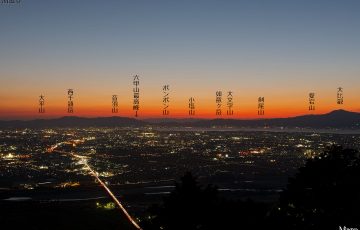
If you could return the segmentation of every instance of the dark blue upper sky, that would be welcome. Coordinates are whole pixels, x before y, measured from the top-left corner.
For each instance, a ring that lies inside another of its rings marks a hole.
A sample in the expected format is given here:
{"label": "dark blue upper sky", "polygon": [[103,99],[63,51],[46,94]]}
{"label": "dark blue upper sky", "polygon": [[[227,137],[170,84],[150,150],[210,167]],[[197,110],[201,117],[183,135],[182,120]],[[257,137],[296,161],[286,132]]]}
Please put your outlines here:
{"label": "dark blue upper sky", "polygon": [[317,61],[316,66],[323,66],[335,60],[340,65],[342,61],[350,64],[359,60],[360,20],[360,1],[354,0],[337,1],[331,0],[313,0],[309,1],[297,0],[269,1],[265,0],[231,1],[179,1],[133,0],[129,1],[57,0],[22,0],[21,6],[0,6],[1,45],[0,43],[2,69],[7,61],[27,61],[29,57],[51,66],[61,65],[59,61],[69,64],[80,65],[96,64],[105,67],[112,68],[112,61],[132,66],[136,60],[140,66],[149,65],[173,67],[202,68],[210,67],[215,63],[226,68],[242,63],[248,65],[268,65],[276,61],[288,63],[290,69],[294,63],[305,63],[309,60]]}

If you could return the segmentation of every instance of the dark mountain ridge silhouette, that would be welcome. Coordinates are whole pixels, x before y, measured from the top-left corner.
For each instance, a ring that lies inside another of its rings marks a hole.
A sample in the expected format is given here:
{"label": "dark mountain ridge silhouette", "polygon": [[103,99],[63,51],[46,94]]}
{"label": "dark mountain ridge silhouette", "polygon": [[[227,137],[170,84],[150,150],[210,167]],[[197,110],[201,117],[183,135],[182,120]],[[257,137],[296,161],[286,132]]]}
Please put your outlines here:
{"label": "dark mountain ridge silhouette", "polygon": [[304,128],[341,128],[360,129],[360,113],[346,111],[344,110],[336,110],[326,114],[316,115],[306,115],[287,118],[258,119],[250,120],[223,119],[208,120],[204,121],[199,121],[193,125],[206,127],[217,126],[245,127],[284,127],[297,128],[295,127]]}
{"label": "dark mountain ridge silhouette", "polygon": [[53,119],[39,119],[26,121],[20,120],[4,121],[0,121],[0,128],[43,128],[66,127],[140,127],[150,125],[168,127],[184,127],[188,126],[195,127],[216,127],[261,128],[265,127],[312,128],[326,128],[349,129],[360,129],[360,113],[341,110],[336,110],[326,114],[316,115],[308,115],[286,118],[256,119],[250,119],[246,120],[238,119],[199,119],[187,118],[177,119],[146,119],[142,120],[125,117],[106,117],[88,118],[72,116],[64,117]]}
{"label": "dark mountain ridge silhouette", "polygon": [[120,127],[135,126],[137,127],[145,125],[146,123],[140,120],[135,119],[126,117],[106,117],[88,118],[72,116],[63,117],[54,119],[40,119],[25,121],[20,120],[4,121],[0,121],[0,128],[45,128],[66,127]]}

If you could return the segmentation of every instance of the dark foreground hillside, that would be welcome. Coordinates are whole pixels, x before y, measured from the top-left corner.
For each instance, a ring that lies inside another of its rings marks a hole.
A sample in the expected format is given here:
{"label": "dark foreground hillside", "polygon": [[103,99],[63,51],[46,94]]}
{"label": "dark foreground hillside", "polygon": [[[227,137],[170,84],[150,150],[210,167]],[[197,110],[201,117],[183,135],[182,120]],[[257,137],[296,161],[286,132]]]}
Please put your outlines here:
{"label": "dark foreground hillside", "polygon": [[111,230],[120,229],[129,230],[134,229],[120,211],[113,206],[110,200],[102,200],[96,201],[93,200],[89,201],[50,202],[28,201],[17,202],[15,201],[0,201],[0,217],[1,229],[15,229],[42,230],[65,230],[91,230],[104,229]]}
{"label": "dark foreground hillside", "polygon": [[360,213],[358,209],[360,205],[360,159],[358,151],[337,146],[333,146],[318,156],[307,161],[305,166],[301,167],[295,177],[289,179],[288,186],[280,195],[279,201],[274,203],[261,203],[248,200],[226,200],[220,196],[216,187],[209,185],[204,187],[199,184],[196,179],[189,173],[182,177],[181,182],[176,184],[175,190],[168,196],[164,197],[163,203],[152,206],[148,211],[148,218],[142,221],[145,230],[165,229],[174,230],[186,229],[190,230],[200,229],[204,230],[221,229],[287,229],[300,230],[337,229],[360,228]]}

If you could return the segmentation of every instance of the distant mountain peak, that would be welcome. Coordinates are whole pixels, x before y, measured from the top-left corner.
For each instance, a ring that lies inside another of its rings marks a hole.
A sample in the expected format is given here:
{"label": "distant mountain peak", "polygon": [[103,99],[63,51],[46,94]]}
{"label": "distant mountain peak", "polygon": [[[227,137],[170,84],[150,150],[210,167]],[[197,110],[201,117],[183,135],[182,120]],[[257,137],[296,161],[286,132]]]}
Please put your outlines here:
{"label": "distant mountain peak", "polygon": [[342,109],[338,109],[336,110],[330,111],[329,114],[336,113],[350,113],[352,112]]}
{"label": "distant mountain peak", "polygon": [[359,114],[360,113],[348,111],[343,109],[337,109],[339,110],[334,110],[326,114],[323,114],[326,116],[339,117],[343,118],[351,116],[358,116]]}

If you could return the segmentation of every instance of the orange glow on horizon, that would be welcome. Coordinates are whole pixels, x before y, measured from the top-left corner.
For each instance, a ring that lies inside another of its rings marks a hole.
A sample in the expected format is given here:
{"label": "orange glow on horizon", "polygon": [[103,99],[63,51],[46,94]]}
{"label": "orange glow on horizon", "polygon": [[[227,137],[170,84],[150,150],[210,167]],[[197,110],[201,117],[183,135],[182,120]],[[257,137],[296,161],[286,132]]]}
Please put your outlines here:
{"label": "orange glow on horizon", "polygon": [[[313,111],[309,111],[306,109],[291,109],[293,110],[277,108],[271,110],[270,108],[265,109],[265,115],[259,116],[256,108],[248,109],[250,108],[235,110],[233,115],[226,115],[226,110],[222,110],[222,115],[215,115],[215,108],[195,109],[195,116],[190,116],[187,109],[170,109],[170,114],[166,116],[162,115],[162,109],[140,109],[138,112],[138,117],[135,117],[135,112],[130,109],[125,111],[120,108],[118,113],[112,113],[110,107],[100,106],[96,108],[92,107],[83,107],[75,108],[73,113],[67,113],[66,109],[57,107],[50,107],[46,109],[46,113],[42,114],[39,113],[35,110],[24,110],[14,109],[7,111],[2,110],[1,112],[0,119],[5,120],[12,120],[19,119],[23,120],[34,119],[47,119],[67,116],[90,117],[110,117],[114,116],[125,117],[129,117],[141,119],[152,118],[187,118],[222,119],[256,119],[279,118],[283,118],[314,114],[324,114],[340,108],[323,108]],[[353,112],[360,112],[359,110],[344,109]]]}
{"label": "orange glow on horizon", "polygon": [[[270,91],[272,89],[264,90],[260,93],[254,92],[250,90],[234,90],[233,109],[233,116],[226,115],[227,108],[226,91],[223,91],[222,104],[222,116],[215,115],[216,109],[215,90],[204,90],[194,95],[195,101],[195,116],[189,116],[188,99],[190,99],[177,89],[170,92],[170,104],[169,109],[170,113],[167,117],[162,115],[162,94],[161,89],[147,88],[145,86],[140,95],[140,107],[138,119],[153,118],[200,118],[213,119],[217,118],[228,119],[252,119],[275,118],[283,118],[311,114],[322,114],[330,112],[334,110],[342,109],[355,112],[360,112],[360,107],[357,102],[360,100],[355,88],[347,91],[345,95],[344,104],[340,105],[336,104],[336,87],[329,87],[330,89],[320,91],[316,93],[315,111],[308,111],[308,91],[300,90],[287,90],[286,92]],[[133,117],[135,113],[132,109],[132,96],[131,91],[120,91],[118,94],[118,113],[111,113],[111,98],[112,94],[105,94],[101,92],[94,92],[89,89],[84,90],[75,90],[74,101],[74,113],[67,113],[67,99],[65,90],[60,90],[45,94],[45,114],[38,113],[38,98],[39,94],[32,92],[33,97],[27,97],[23,94],[12,96],[13,94],[6,92],[0,93],[0,96],[5,99],[0,101],[0,120],[52,118],[67,116],[92,117],[108,117],[112,116]],[[257,102],[258,96],[265,96],[265,116],[257,116],[258,106]],[[192,95],[185,89],[186,95]]]}

